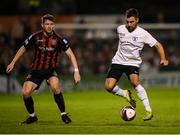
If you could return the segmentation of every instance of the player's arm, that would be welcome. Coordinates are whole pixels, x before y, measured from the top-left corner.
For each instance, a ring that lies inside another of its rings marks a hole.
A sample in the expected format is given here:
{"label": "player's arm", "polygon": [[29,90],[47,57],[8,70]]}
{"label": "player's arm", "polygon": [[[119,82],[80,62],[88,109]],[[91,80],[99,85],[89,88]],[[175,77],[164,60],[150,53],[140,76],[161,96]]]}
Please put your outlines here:
{"label": "player's arm", "polygon": [[78,84],[79,83],[81,79],[78,67],[77,61],[75,56],[71,49],[72,48],[68,48],[65,52],[69,58],[74,69],[74,79],[76,84]]}
{"label": "player's arm", "polygon": [[169,64],[168,60],[166,58],[165,54],[164,49],[161,43],[157,42],[155,45],[155,47],[159,55],[160,59],[160,64],[164,65],[165,66]]}
{"label": "player's arm", "polygon": [[18,51],[15,56],[11,62],[7,67],[6,72],[9,73],[13,70],[14,66],[16,63],[21,57],[24,53],[25,53],[26,49],[24,46],[24,44]]}

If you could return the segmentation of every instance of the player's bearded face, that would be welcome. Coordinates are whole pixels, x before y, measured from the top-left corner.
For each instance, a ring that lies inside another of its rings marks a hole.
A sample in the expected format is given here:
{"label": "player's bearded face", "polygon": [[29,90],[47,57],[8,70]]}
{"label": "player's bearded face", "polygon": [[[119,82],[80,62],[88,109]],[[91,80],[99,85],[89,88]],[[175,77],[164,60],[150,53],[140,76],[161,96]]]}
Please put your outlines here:
{"label": "player's bearded face", "polygon": [[49,20],[45,20],[45,21],[42,25],[43,29],[47,34],[51,34],[53,30],[55,25],[54,26],[54,22]]}
{"label": "player's bearded face", "polygon": [[128,31],[132,32],[137,26],[138,20],[139,19],[134,17],[130,17],[126,19],[126,24],[127,22],[126,26],[128,30]]}

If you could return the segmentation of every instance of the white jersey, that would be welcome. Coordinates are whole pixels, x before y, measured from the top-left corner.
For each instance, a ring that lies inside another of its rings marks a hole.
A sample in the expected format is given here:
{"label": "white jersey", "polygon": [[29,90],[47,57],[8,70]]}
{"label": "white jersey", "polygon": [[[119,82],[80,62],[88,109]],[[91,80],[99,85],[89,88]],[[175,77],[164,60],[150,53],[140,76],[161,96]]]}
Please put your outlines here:
{"label": "white jersey", "polygon": [[157,42],[157,40],[156,39],[152,37],[152,35],[142,28],[138,26],[137,27],[134,31],[130,32],[127,29],[125,25],[120,25],[117,29],[117,30],[119,37],[119,43],[117,51],[115,55],[112,60],[113,65],[114,64],[117,64],[133,66],[140,67],[140,65],[142,62],[142,60],[140,56],[140,53],[143,48],[145,44],[147,44],[151,47],[153,47]]}

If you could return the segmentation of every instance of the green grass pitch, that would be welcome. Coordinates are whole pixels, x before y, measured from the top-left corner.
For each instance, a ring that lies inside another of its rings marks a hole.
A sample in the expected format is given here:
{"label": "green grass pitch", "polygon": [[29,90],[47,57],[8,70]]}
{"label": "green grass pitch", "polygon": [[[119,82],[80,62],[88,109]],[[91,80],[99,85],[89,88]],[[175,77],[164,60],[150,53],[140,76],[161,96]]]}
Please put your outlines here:
{"label": "green grass pitch", "polygon": [[73,122],[67,125],[62,122],[59,115],[59,112],[55,103],[51,92],[33,94],[35,108],[39,121],[36,123],[28,125],[20,125],[19,123],[27,117],[27,113],[26,112],[20,95],[8,95],[0,94],[0,134],[10,133],[9,134],[13,133],[17,134],[20,133],[29,134],[27,133],[56,134],[54,133],[63,134],[67,134],[71,133],[76,134],[138,134],[146,134],[150,133],[159,134],[167,134],[180,133],[180,89],[164,88],[151,88],[147,90],[150,101],[154,114],[154,118],[150,121],[143,122],[142,118],[145,113],[144,109],[141,103],[138,99],[136,94],[134,90],[131,90],[134,97],[137,101],[136,116],[134,120],[130,122],[125,122],[120,118],[119,111],[123,106],[128,104],[123,98],[109,94],[108,92],[101,90],[64,92],[64,96],[66,103],[66,108],[67,112],[71,115]]}

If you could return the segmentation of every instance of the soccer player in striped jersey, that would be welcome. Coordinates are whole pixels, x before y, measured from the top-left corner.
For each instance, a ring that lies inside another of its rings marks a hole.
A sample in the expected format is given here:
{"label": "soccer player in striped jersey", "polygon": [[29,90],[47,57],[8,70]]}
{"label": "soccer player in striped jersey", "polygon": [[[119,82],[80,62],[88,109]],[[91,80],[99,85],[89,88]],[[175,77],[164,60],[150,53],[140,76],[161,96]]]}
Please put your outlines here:
{"label": "soccer player in striped jersey", "polygon": [[46,81],[50,86],[54,94],[54,99],[61,113],[61,117],[63,122],[67,124],[71,122],[70,118],[67,114],[65,110],[65,105],[64,100],[59,81],[58,76],[56,72],[56,63],[58,58],[58,54],[62,52],[63,51],[69,58],[74,69],[74,79],[76,84],[78,84],[79,83],[81,78],[80,75],[77,62],[73,52],[70,47],[68,40],[57,35],[55,31],[54,30],[55,23],[55,19],[53,15],[47,14],[41,17],[42,25],[42,30],[35,33],[31,35],[26,39],[21,47],[18,51],[15,56],[11,62],[7,67],[7,72],[10,73],[13,69],[15,64],[22,56],[28,49],[32,48],[35,50],[34,53],[34,57],[33,62],[31,66],[31,70],[25,81],[23,85],[22,92],[22,94],[24,101],[25,106],[29,114],[29,117],[24,121],[21,123],[29,124],[37,121],[38,119],[34,109],[34,104],[32,96],[31,97],[32,92],[39,88],[39,87],[43,80],[47,80]]}
{"label": "soccer player in striped jersey", "polygon": [[111,66],[109,68],[105,82],[105,89],[110,92],[116,95],[121,96],[127,99],[127,100],[134,108],[136,107],[136,103],[134,99],[132,99],[130,91],[121,89],[117,84],[118,81],[123,73],[125,73],[133,86],[135,89],[139,98],[144,106],[146,111],[146,115],[143,118],[144,121],[149,120],[153,117],[153,114],[145,88],[141,85],[139,78],[139,69],[142,62],[140,55],[140,53],[145,45],[149,45],[151,47],[155,47],[159,55],[160,59],[160,64],[165,66],[168,65],[168,60],[166,59],[164,50],[162,44],[155,39],[152,35],[142,28],[138,26],[138,22],[139,20],[138,16],[139,14],[137,9],[131,8],[126,11],[125,17],[126,15],[126,25],[121,25],[117,28],[117,32],[119,37],[119,43],[117,51],[114,57],[113,57]]}

